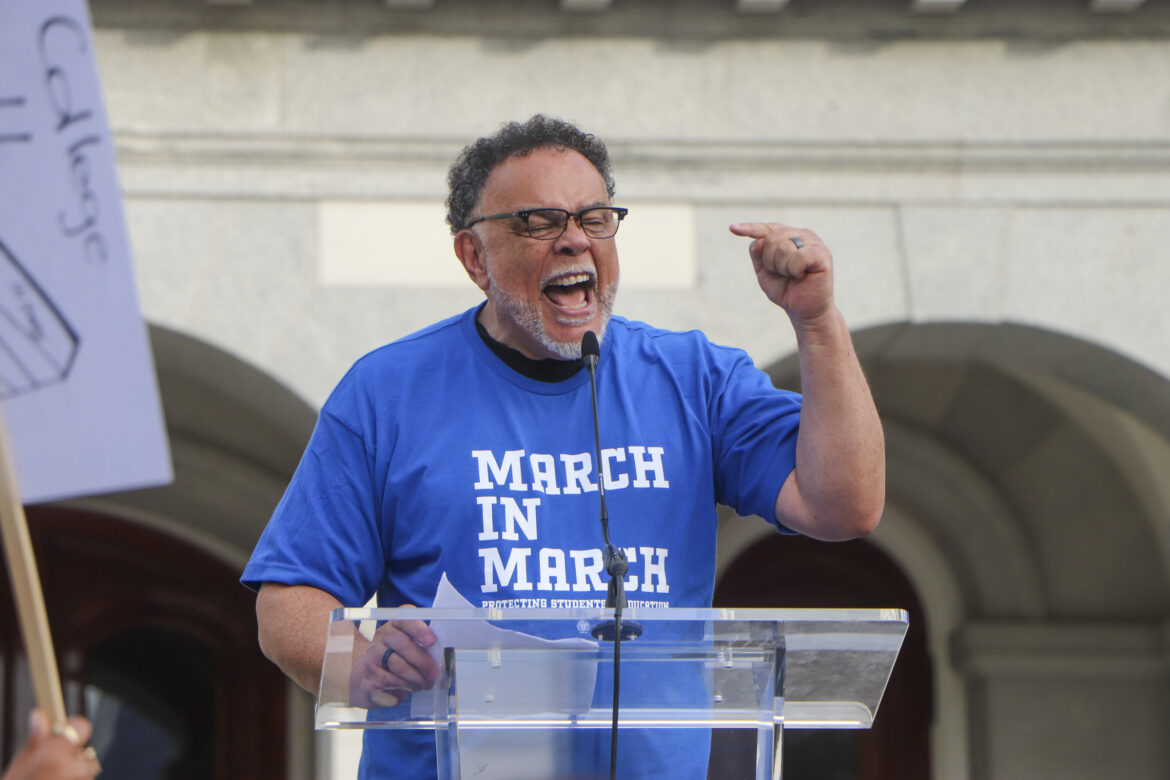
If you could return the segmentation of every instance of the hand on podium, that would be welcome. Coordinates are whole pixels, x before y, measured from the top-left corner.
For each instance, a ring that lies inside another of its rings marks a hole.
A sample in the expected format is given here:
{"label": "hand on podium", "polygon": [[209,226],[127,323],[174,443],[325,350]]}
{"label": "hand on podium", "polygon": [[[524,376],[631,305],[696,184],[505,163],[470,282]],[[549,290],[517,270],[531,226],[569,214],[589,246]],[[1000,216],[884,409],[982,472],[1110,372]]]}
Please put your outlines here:
{"label": "hand on podium", "polygon": [[440,675],[438,667],[427,651],[438,640],[423,620],[400,620],[387,623],[378,628],[371,643],[354,661],[350,679],[350,705],[367,708],[393,707],[415,691],[431,689]]}

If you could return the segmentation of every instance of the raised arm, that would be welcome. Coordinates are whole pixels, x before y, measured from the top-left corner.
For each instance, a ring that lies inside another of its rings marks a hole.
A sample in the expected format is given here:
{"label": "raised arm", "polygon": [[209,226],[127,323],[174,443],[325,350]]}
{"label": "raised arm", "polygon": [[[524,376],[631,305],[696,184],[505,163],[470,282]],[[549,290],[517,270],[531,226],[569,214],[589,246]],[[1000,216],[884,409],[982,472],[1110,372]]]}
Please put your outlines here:
{"label": "raised arm", "polygon": [[842,540],[864,535],[877,527],[885,499],[885,450],[881,424],[844,319],[833,299],[833,254],[814,232],[777,223],[738,223],[729,227],[734,234],[752,238],[749,251],[760,287],[772,302],[785,310],[796,333],[803,399],[796,453],[796,469],[784,480],[775,505],[776,518],[783,525],[817,539]]}

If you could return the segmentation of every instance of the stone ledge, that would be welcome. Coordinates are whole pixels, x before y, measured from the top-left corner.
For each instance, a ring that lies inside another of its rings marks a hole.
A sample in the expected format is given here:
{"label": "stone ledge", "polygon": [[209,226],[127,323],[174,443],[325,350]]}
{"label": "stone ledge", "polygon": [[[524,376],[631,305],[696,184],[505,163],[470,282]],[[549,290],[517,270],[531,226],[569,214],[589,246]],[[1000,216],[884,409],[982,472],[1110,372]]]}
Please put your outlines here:
{"label": "stone ledge", "polygon": [[[869,205],[899,203],[998,205],[1092,204],[1166,207],[1170,202],[1170,142],[1032,143],[922,142],[727,143],[638,142],[620,140],[609,143],[624,198],[661,199],[667,192],[673,198],[698,204],[755,201]],[[445,198],[446,170],[467,139],[341,137],[280,134],[158,134],[116,130],[115,141],[124,189],[129,196],[290,199],[349,198]]]}
{"label": "stone ledge", "polygon": [[[932,167],[951,168],[956,166],[1051,170],[1116,168],[1148,171],[1153,167],[1170,171],[1170,140],[1154,139],[1147,142],[1121,141],[1064,142],[1060,141],[1014,142],[950,141],[931,140],[896,142],[847,141],[809,142],[760,141],[730,142],[716,140],[705,142],[607,140],[614,159],[621,163],[731,167],[760,165],[787,168],[793,165],[850,168]],[[147,133],[114,128],[120,157],[132,161],[233,161],[242,160],[320,164],[406,161],[448,163],[470,139],[412,138],[224,133]]]}
{"label": "stone ledge", "polygon": [[[1151,38],[1170,34],[1169,9],[1149,2],[1122,13],[1103,13],[1086,2],[1071,3],[1064,0],[964,3],[951,2],[957,10],[943,14],[922,13],[922,3],[876,4],[868,0],[818,0],[795,7],[777,2],[734,3],[705,0],[631,0],[619,4],[584,0],[538,3],[509,0],[446,0],[442,3],[330,2],[323,0],[278,0],[262,3],[232,4],[167,0],[143,3],[132,0],[102,0],[91,10],[96,25],[101,28],[142,29],[209,29],[303,31],[334,35],[469,34],[506,39],[528,38],[535,35],[644,37],[700,41],[733,38],[764,39],[820,38],[838,41],[989,38],[1049,41],[1080,39]],[[579,6],[596,7],[597,13],[579,14]],[[768,13],[749,13],[749,7],[769,8]],[[1123,0],[1108,0],[1113,7]]]}

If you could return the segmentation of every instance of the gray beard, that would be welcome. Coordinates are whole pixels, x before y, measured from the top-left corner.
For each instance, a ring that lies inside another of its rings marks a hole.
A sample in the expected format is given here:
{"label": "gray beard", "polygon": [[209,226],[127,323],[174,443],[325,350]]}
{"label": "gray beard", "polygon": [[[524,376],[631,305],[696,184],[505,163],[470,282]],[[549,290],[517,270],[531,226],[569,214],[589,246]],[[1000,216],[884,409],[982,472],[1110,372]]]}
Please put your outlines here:
{"label": "gray beard", "polygon": [[[548,350],[563,360],[576,360],[581,358],[581,342],[566,342],[553,339],[545,329],[538,307],[504,292],[496,282],[489,269],[488,276],[494,292],[492,298],[500,313],[519,324],[522,329]],[[603,341],[616,296],[616,285],[612,285],[603,292],[598,291],[598,303],[601,313],[600,331],[597,335],[599,344]]]}

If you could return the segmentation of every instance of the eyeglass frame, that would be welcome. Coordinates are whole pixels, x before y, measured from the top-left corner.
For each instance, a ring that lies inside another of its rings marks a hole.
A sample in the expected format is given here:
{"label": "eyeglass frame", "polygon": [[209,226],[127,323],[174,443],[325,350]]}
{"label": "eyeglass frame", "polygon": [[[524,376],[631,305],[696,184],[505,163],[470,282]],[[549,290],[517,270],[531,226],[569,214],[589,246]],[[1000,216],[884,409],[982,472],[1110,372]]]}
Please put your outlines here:
{"label": "eyeglass frame", "polygon": [[[511,231],[518,235],[544,241],[555,240],[561,237],[568,228],[570,219],[575,220],[585,235],[591,238],[602,239],[612,238],[616,233],[623,219],[628,213],[629,209],[625,207],[603,206],[591,206],[575,212],[553,207],[541,207],[494,214],[475,218],[465,224],[464,229],[469,229],[480,222],[511,218],[519,218],[523,220],[525,232],[521,233]],[[566,216],[561,231],[554,236],[540,237],[532,235],[528,220],[532,214],[543,211],[553,211],[562,213]],[[614,232],[607,236],[592,236],[585,229],[581,220],[585,213],[594,210],[606,210],[616,213],[617,220]]]}

